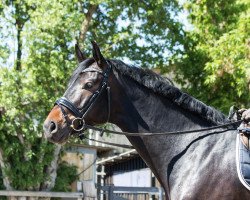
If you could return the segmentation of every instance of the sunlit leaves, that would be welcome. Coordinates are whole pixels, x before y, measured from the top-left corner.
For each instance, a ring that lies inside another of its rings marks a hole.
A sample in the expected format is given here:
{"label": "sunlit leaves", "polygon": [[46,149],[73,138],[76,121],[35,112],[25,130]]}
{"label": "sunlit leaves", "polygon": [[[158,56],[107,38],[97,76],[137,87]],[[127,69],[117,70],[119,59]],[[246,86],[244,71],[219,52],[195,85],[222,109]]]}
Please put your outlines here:
{"label": "sunlit leaves", "polygon": [[191,0],[187,2],[186,6],[190,13],[189,17],[194,26],[194,30],[187,33],[187,38],[185,47],[186,55],[177,64],[175,68],[177,71],[177,79],[188,92],[199,98],[203,101],[220,109],[226,113],[231,105],[235,104],[240,107],[249,106],[250,98],[249,94],[250,90],[249,85],[250,81],[249,76],[250,61],[249,56],[249,37],[250,33],[249,2],[244,0],[238,1],[232,0],[228,1],[222,0],[217,1],[207,0]]}

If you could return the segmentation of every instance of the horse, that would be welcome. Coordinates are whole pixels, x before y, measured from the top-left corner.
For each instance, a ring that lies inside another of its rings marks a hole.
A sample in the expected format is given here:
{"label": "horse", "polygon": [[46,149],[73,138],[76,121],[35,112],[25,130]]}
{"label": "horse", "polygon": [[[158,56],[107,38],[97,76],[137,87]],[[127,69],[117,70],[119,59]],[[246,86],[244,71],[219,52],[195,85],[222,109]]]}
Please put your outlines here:
{"label": "horse", "polygon": [[[72,74],[63,97],[58,100],[44,122],[44,134],[49,141],[56,143],[65,143],[71,135],[76,135],[85,130],[84,125],[95,126],[108,122],[117,125],[123,132],[138,134],[126,136],[133,146],[158,179],[165,191],[166,199],[171,200],[231,200],[241,200],[250,199],[250,191],[243,186],[239,180],[236,172],[235,149],[236,132],[234,127],[230,129],[221,128],[217,130],[198,132],[192,132],[192,130],[205,129],[231,122],[226,116],[212,107],[208,106],[174,86],[170,80],[164,78],[150,70],[138,67],[130,66],[119,60],[104,58],[97,43],[92,42],[93,58],[87,58],[76,44],[75,49],[79,64]],[[177,134],[153,134],[169,131]],[[178,134],[179,131],[189,130],[188,133]],[[148,136],[142,133],[153,133]]]}

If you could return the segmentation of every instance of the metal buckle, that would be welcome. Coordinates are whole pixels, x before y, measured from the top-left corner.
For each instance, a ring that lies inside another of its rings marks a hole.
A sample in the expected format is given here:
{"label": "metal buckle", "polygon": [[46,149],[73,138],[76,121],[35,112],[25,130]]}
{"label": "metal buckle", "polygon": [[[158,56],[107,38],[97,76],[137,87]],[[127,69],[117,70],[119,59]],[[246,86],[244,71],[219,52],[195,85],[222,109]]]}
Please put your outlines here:
{"label": "metal buckle", "polygon": [[75,120],[74,118],[70,127],[74,130],[74,131],[79,132],[85,129],[85,123],[84,119],[80,118],[75,118]]}

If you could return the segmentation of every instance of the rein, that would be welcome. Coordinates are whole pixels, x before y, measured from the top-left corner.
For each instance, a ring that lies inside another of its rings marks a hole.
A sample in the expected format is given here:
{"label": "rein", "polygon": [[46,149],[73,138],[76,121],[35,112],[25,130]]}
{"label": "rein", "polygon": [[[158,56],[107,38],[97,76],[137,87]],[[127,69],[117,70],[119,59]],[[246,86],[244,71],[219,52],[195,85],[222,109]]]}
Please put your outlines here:
{"label": "rein", "polygon": [[[237,121],[228,123],[216,126],[214,126],[207,128],[198,129],[182,131],[165,132],[159,133],[148,133],[146,132],[142,133],[138,133],[124,132],[116,131],[104,128],[100,128],[85,124],[86,129],[90,129],[92,130],[101,132],[100,136],[101,135],[103,135],[103,133],[108,133],[122,135],[135,137],[136,136],[146,136],[165,135],[186,134],[190,133],[201,132],[223,128],[231,126],[233,126],[234,127],[230,128],[224,130],[207,133],[209,134],[216,133],[220,133],[232,130],[236,130],[239,132],[241,132],[247,135],[250,135],[250,128],[245,127],[241,127],[235,128],[235,126],[240,126],[238,125],[244,121],[245,120],[239,120]],[[125,148],[130,149],[134,149],[134,147],[130,145],[126,145],[109,142],[97,140],[89,138],[84,135],[84,132],[80,132],[80,134],[78,135],[81,140],[85,139],[96,142],[113,146]]]}
{"label": "rein", "polygon": [[[221,129],[219,128],[224,128],[232,126],[233,127],[226,130],[238,130],[234,127],[244,121],[243,120],[239,120],[237,121],[228,123],[216,126],[212,126],[212,127],[198,129],[190,130],[179,131],[163,132],[150,133],[148,132],[140,133],[136,133],[126,132],[116,131],[104,128],[100,128],[85,124],[86,129],[90,129],[104,133],[109,133],[121,135],[130,136],[148,136],[163,135],[167,135],[184,134],[199,132],[202,132],[212,130]],[[238,129],[240,131],[242,131],[242,127],[241,129]]]}
{"label": "rein", "polygon": [[[138,133],[124,132],[116,131],[104,128],[100,128],[85,124],[85,130],[88,129],[101,132],[100,136],[101,135],[103,135],[103,133],[108,133],[135,137],[136,136],[146,136],[165,135],[185,134],[191,133],[200,132],[202,132],[212,130],[217,130],[215,129],[223,128],[231,126],[233,126],[234,127],[230,128],[224,130],[212,132],[211,132],[207,134],[216,133],[214,132],[219,133],[225,132],[231,130],[238,130],[238,132],[241,132],[245,134],[249,134],[250,136],[250,128],[241,128],[243,127],[235,128],[236,124],[237,126],[245,120],[237,120],[239,121],[232,122],[225,124],[220,125],[207,128],[190,130],[182,131],[165,132],[159,133],[148,133],[146,132],[142,133]],[[82,140],[85,139],[103,144],[130,149],[134,149],[134,147],[130,145],[119,144],[115,143],[97,140],[90,138],[86,137],[84,134],[84,132],[79,132],[81,133],[77,136]]]}

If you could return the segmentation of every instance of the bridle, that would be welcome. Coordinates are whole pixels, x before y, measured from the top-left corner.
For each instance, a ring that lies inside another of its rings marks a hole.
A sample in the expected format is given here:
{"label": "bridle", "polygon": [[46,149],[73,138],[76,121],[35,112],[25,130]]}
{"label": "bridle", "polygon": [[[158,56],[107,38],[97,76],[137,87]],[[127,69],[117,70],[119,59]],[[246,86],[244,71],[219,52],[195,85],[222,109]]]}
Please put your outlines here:
{"label": "bridle", "polygon": [[[108,99],[108,107],[107,122],[109,121],[110,115],[110,88],[108,85],[108,79],[110,75],[112,67],[108,60],[107,63],[108,67],[104,71],[94,70],[87,70],[84,72],[97,72],[103,76],[101,83],[98,88],[91,96],[85,105],[81,108],[77,108],[71,101],[64,97],[59,98],[54,104],[59,106],[67,123],[67,125],[73,129],[73,131],[79,133],[78,135],[81,139],[85,138],[91,140],[83,135],[83,133],[86,129],[90,129],[101,132],[103,134],[104,132],[109,133],[128,136],[147,136],[164,135],[181,134],[185,134],[199,132],[203,132],[210,131],[218,129],[223,129],[225,130],[214,131],[218,133],[227,131],[232,130],[237,130],[236,126],[238,126],[244,120],[240,120],[219,125],[206,128],[197,129],[193,130],[175,131],[170,132],[150,133],[147,132],[143,133],[138,133],[124,132],[106,129],[107,128],[100,128],[90,125],[86,124],[84,118],[89,112],[93,107],[96,102],[102,93],[106,90]],[[71,123],[66,112],[63,107],[66,107],[69,111],[73,113],[75,117]],[[240,128],[239,126],[238,131],[243,132],[250,134],[250,128]],[[99,141],[95,140],[95,141],[106,144],[111,145],[118,146],[117,144],[113,143]],[[125,145],[119,145],[119,147],[132,148],[131,146]]]}
{"label": "bridle", "polygon": [[[91,69],[92,70],[84,70],[83,73],[86,72],[96,72],[102,75],[103,77],[101,82],[97,90],[92,94],[87,102],[82,108],[78,108],[69,100],[65,97],[64,96],[58,99],[54,104],[59,106],[68,126],[72,128],[74,132],[78,132],[78,133],[83,131],[86,130],[86,126],[85,121],[84,119],[93,107],[96,102],[101,95],[105,90],[107,91],[108,101],[108,111],[107,118],[106,122],[108,122],[110,117],[110,88],[108,85],[108,79],[110,75],[112,68],[111,64],[107,61],[107,68],[103,71]],[[70,122],[68,115],[64,108],[65,107],[71,112],[74,114],[75,118]]]}

